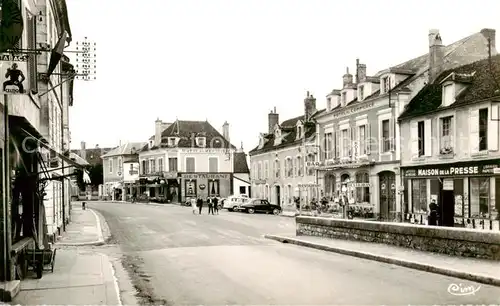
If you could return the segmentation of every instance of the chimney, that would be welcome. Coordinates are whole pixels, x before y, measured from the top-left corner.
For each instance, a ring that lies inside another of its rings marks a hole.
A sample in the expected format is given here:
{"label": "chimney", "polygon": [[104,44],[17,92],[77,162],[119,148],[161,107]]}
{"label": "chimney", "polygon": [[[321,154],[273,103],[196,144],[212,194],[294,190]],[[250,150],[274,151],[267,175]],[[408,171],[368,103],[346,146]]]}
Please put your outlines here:
{"label": "chimney", "polygon": [[359,59],[357,59],[356,62],[356,84],[358,84],[366,80],[366,65],[359,62]]}
{"label": "chimney", "polygon": [[279,124],[279,115],[276,111],[276,107],[274,107],[274,111],[271,111],[268,115],[268,132],[269,134],[273,134],[274,132],[274,128],[276,124]]}
{"label": "chimney", "polygon": [[485,28],[480,31],[480,32],[488,41],[489,39],[492,55],[494,55],[496,50],[495,39],[496,30],[494,29]]}
{"label": "chimney", "polygon": [[316,112],[316,100],[311,93],[311,96],[308,90],[307,92],[307,95],[305,99],[304,100],[304,109],[305,109],[304,113],[304,117],[305,121],[309,121],[314,113]]}
{"label": "chimney", "polygon": [[223,125],[223,135],[224,139],[228,141],[228,142],[230,141],[229,132],[229,125],[227,121],[225,121]]}
{"label": "chimney", "polygon": [[347,66],[346,70],[346,74],[344,74],[343,79],[343,88],[347,87],[347,86],[352,84],[353,82],[353,78],[352,74],[349,73],[349,69]]}
{"label": "chimney", "polygon": [[163,122],[158,117],[155,122],[155,129],[154,144],[155,146],[159,146],[161,143],[161,135],[163,131],[162,128]]}
{"label": "chimney", "polygon": [[429,32],[429,84],[432,84],[443,70],[444,60],[444,48],[441,37],[439,33],[439,30],[435,29],[431,29]]}
{"label": "chimney", "polygon": [[80,155],[85,161],[86,159],[86,144],[83,140],[81,143]]}

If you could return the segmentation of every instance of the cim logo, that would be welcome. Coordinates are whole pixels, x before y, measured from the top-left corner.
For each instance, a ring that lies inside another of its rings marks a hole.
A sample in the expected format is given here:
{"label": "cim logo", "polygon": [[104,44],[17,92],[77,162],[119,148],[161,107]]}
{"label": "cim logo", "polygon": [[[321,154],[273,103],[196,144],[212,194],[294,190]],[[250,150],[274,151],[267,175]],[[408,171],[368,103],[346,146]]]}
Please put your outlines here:
{"label": "cim logo", "polygon": [[451,294],[457,296],[461,296],[474,295],[479,291],[481,287],[480,285],[476,287],[473,285],[467,285],[469,286],[459,283],[461,284],[457,284],[451,283],[448,287],[447,291]]}

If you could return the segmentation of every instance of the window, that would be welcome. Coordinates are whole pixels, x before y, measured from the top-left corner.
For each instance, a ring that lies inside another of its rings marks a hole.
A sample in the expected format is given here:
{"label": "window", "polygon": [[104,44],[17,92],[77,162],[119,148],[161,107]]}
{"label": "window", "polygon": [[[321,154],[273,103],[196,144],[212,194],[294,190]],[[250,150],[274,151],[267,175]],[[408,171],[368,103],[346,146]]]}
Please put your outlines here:
{"label": "window", "polygon": [[296,176],[297,176],[297,161],[296,159],[292,159],[292,168],[293,168],[292,172],[293,174],[291,175]]}
{"label": "window", "polygon": [[327,109],[328,111],[331,110],[332,107],[331,102],[332,102],[330,97],[328,97],[327,100]]}
{"label": "window", "polygon": [[209,196],[219,196],[220,194],[220,181],[217,179],[213,179],[208,181],[208,188]]}
{"label": "window", "polygon": [[297,158],[297,175],[299,176],[303,176],[304,172],[303,174],[303,166],[302,159],[299,155]]}
{"label": "window", "polygon": [[368,173],[364,172],[361,172],[356,174],[356,201],[359,203],[370,202],[369,181],[369,177]]}
{"label": "window", "polygon": [[204,137],[198,137],[196,138],[197,146],[201,147],[205,147],[206,145],[206,138]]}
{"label": "window", "polygon": [[453,84],[448,84],[443,87],[443,102],[444,106],[448,106],[452,104],[454,101],[453,88]]}
{"label": "window", "polygon": [[489,109],[485,108],[479,110],[479,149],[480,151],[487,150],[488,148],[487,144],[488,126],[488,110]]}
{"label": "window", "polygon": [[173,172],[177,172],[178,171],[177,169],[178,161],[177,163],[177,158],[168,158],[169,166],[169,171]]}
{"label": "window", "polygon": [[313,165],[315,161],[315,158],[313,154],[309,154],[308,157],[308,165],[309,163],[308,170],[308,175],[310,176],[314,175],[314,167]]}
{"label": "window", "polygon": [[412,212],[415,213],[423,213],[427,212],[427,180],[425,179],[413,179],[411,185],[412,183]]}
{"label": "window", "polygon": [[292,177],[293,171],[292,160],[291,158],[287,158],[286,161],[286,176],[288,177]]}
{"label": "window", "polygon": [[195,172],[195,158],[193,157],[186,157],[186,172]]}
{"label": "window", "polygon": [[333,134],[331,133],[326,133],[325,136],[325,158],[326,160],[333,159]]}
{"label": "window", "polygon": [[382,82],[382,86],[384,91],[383,93],[388,93],[390,90],[390,84],[391,80],[389,76],[388,76],[384,78],[383,78]]}
{"label": "window", "polygon": [[292,202],[292,186],[290,185],[287,186],[287,191],[288,203],[291,204]]}
{"label": "window", "polygon": [[144,174],[142,175],[147,174],[148,166],[148,164],[146,160],[143,160],[142,162],[142,166],[141,173]]}
{"label": "window", "polygon": [[364,98],[364,87],[365,86],[361,85],[358,90],[359,90],[359,100],[363,100]]}
{"label": "window", "polygon": [[109,173],[113,173],[113,162],[112,158],[110,158],[108,164],[109,162]]}
{"label": "window", "polygon": [[342,106],[345,106],[347,101],[347,94],[348,93],[344,92],[342,94]]}
{"label": "window", "polygon": [[390,126],[388,118],[387,120],[382,120],[382,134],[383,148],[383,152],[387,152],[390,151],[391,147],[390,130]]}
{"label": "window", "polygon": [[162,172],[163,170],[164,172],[163,162],[163,158],[159,158],[158,161],[158,171]]}
{"label": "window", "polygon": [[477,217],[486,218],[489,212],[488,207],[489,207],[490,189],[490,178],[486,177],[481,177],[477,178],[471,177],[470,180],[470,217]]}
{"label": "window", "polygon": [[150,162],[150,167],[149,171],[150,169],[149,173],[155,173],[156,171],[156,161],[153,159],[152,159],[148,162]]}
{"label": "window", "polygon": [[451,151],[453,149],[452,138],[452,116],[448,116],[450,117],[441,118],[441,153],[451,153],[447,151]]}
{"label": "window", "polygon": [[367,141],[366,130],[366,125],[362,125],[358,127],[359,143],[358,147],[359,153],[359,155],[365,155],[367,154],[366,145]]}
{"label": "window", "polygon": [[424,121],[420,121],[419,123],[418,121],[418,155],[419,157],[424,155],[425,151],[425,123]]}
{"label": "window", "polygon": [[345,129],[341,131],[342,145],[342,156],[340,157],[349,157],[349,142],[348,129]]}
{"label": "window", "polygon": [[118,172],[122,173],[123,172],[123,168],[122,159],[120,156],[118,159]]}
{"label": "window", "polygon": [[257,177],[258,179],[262,179],[262,162],[259,162],[257,166]]}
{"label": "window", "polygon": [[301,138],[302,136],[302,126],[298,126],[297,129],[297,138]]}
{"label": "window", "polygon": [[280,177],[280,160],[276,159],[275,162],[275,177],[278,178]]}
{"label": "window", "polygon": [[269,165],[268,161],[265,161],[264,164],[264,178],[267,179],[269,178]]}
{"label": "window", "polygon": [[176,144],[176,139],[175,137],[172,137],[168,138],[168,145],[171,146],[175,146]]}
{"label": "window", "polygon": [[220,172],[218,170],[218,158],[216,157],[209,157],[209,172],[214,173]]}

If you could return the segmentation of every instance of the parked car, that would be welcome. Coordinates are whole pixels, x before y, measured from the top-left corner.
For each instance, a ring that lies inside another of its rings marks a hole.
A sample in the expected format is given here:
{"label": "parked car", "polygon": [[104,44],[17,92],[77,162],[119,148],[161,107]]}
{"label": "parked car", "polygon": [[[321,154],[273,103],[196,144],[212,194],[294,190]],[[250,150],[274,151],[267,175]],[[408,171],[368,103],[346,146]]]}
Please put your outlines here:
{"label": "parked car", "polygon": [[231,196],[226,199],[222,202],[222,206],[224,209],[228,209],[228,211],[237,211],[240,206],[245,203],[248,199],[249,198],[245,195],[240,195],[236,196]]}
{"label": "parked car", "polygon": [[282,210],[280,206],[278,205],[272,204],[268,201],[264,199],[249,199],[246,203],[242,204],[239,208],[240,211],[244,211],[251,214],[258,212],[272,213],[276,215],[280,214]]}

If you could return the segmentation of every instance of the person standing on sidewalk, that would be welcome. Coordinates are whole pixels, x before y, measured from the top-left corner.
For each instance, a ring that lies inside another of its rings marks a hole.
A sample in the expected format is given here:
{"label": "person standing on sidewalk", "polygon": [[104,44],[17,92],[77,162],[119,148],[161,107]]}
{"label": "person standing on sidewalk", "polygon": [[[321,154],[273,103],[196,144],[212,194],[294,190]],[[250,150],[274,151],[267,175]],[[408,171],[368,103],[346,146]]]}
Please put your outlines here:
{"label": "person standing on sidewalk", "polygon": [[203,201],[200,196],[197,200],[197,205],[199,210],[199,214],[201,214],[202,213]]}
{"label": "person standing on sidewalk", "polygon": [[193,214],[195,214],[197,209],[197,201],[193,196],[190,200],[191,205]]}
{"label": "person standing on sidewalk", "polygon": [[219,213],[218,205],[218,201],[217,197],[214,196],[213,199],[213,214],[217,213],[218,216]]}
{"label": "person standing on sidewalk", "polygon": [[210,196],[207,198],[208,208],[208,214],[212,214],[213,216],[214,212],[212,198]]}

